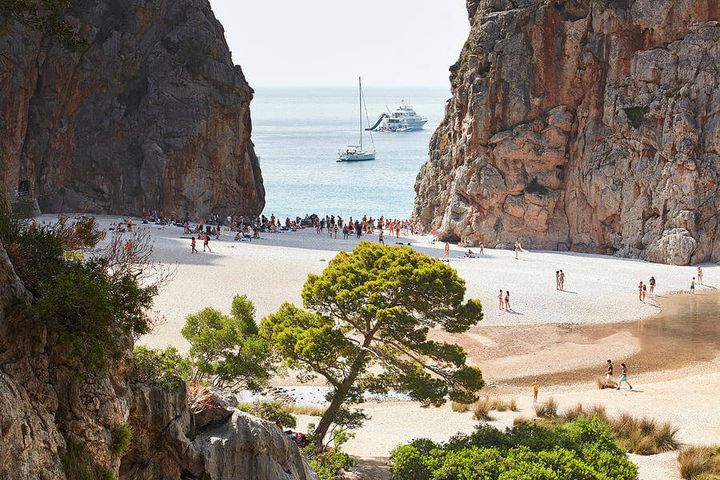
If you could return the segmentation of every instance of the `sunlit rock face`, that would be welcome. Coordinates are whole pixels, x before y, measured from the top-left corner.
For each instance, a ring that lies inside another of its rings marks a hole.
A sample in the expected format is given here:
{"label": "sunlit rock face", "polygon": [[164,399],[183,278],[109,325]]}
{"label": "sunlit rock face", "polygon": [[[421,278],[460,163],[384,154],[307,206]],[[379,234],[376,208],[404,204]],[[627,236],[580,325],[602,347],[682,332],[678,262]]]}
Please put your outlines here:
{"label": "sunlit rock face", "polygon": [[0,182],[11,194],[20,187],[30,189],[44,212],[71,211],[138,214],[156,209],[164,214],[200,218],[208,214],[257,214],[264,205],[264,190],[258,161],[251,140],[250,102],[253,94],[239,66],[234,67],[221,24],[216,20],[207,0],[83,0],[74,2],[68,17],[89,41],[89,46],[69,52],[51,40],[15,25],[0,38]]}
{"label": "sunlit rock face", "polygon": [[680,265],[720,259],[718,227],[720,143],[720,3],[713,0],[467,0],[472,29],[458,62],[451,67],[452,97],[448,103],[446,117],[430,143],[430,157],[417,178],[414,216],[428,228],[436,227],[441,237],[508,247],[519,239],[524,247],[615,254]]}

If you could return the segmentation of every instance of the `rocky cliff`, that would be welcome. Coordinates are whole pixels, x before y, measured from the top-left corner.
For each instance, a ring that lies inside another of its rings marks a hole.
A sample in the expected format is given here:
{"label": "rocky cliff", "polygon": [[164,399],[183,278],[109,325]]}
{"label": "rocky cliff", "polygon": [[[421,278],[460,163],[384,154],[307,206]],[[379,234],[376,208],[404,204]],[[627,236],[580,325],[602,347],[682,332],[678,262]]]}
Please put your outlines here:
{"label": "rocky cliff", "polygon": [[50,39],[16,25],[0,37],[0,185],[12,192],[29,186],[44,212],[79,211],[138,214],[155,209],[169,215],[203,217],[209,213],[230,214],[258,214],[264,205],[264,190],[258,161],[253,148],[249,107],[253,92],[239,67],[233,65],[221,24],[216,20],[207,0],[74,0],[67,17],[89,41],[89,45],[70,52]]}
{"label": "rocky cliff", "polygon": [[[307,467],[296,445],[274,425],[236,411],[231,403],[216,393],[205,397],[202,408],[193,408],[184,383],[162,384],[137,381],[131,369],[121,366],[109,374],[78,376],[70,373],[64,353],[46,330],[28,319],[26,307],[32,298],[15,273],[4,248],[0,242],[0,480],[61,480],[82,478],[144,480],[316,480],[316,476]],[[122,455],[113,450],[113,431],[121,425],[129,425],[133,431],[131,448]]]}
{"label": "rocky cliff", "polygon": [[415,217],[427,227],[436,226],[441,237],[510,247],[518,238],[525,247],[616,254],[675,264],[720,261],[720,235],[718,224],[720,155],[720,4],[715,0],[467,0],[472,30],[458,61],[451,69],[452,97],[447,106],[447,116],[431,140],[429,161],[423,166],[416,183]]}

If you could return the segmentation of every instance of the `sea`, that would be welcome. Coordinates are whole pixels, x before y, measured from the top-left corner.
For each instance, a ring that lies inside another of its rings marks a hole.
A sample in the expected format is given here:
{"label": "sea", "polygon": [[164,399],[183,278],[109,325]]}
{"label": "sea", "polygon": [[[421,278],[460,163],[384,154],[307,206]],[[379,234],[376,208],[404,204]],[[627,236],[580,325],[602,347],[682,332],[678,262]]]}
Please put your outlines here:
{"label": "sea", "polygon": [[376,148],[376,160],[363,162],[337,162],[337,152],[350,144],[356,145],[359,140],[358,88],[327,88],[257,88],[251,107],[253,128],[252,137],[262,170],[266,192],[266,206],[263,213],[267,216],[274,214],[281,219],[315,213],[319,215],[339,215],[345,218],[368,216],[404,219],[411,217],[414,199],[414,183],[420,168],[428,158],[428,147],[432,133],[443,119],[446,101],[450,98],[449,87],[363,87],[367,111],[362,112],[364,126],[372,125],[384,111],[396,109],[403,100],[429,121],[422,131],[403,133],[372,132],[365,132],[365,143]]}

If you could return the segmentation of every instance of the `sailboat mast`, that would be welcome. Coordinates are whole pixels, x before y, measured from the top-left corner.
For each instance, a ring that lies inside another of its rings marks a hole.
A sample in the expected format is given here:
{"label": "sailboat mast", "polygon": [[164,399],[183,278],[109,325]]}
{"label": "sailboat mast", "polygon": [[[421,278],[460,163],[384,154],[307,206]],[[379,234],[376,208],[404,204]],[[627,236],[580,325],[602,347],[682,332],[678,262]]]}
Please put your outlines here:
{"label": "sailboat mast", "polygon": [[360,132],[360,150],[362,153],[363,149],[363,135],[362,112],[362,88],[361,77],[359,77],[359,116],[360,124],[359,122]]}

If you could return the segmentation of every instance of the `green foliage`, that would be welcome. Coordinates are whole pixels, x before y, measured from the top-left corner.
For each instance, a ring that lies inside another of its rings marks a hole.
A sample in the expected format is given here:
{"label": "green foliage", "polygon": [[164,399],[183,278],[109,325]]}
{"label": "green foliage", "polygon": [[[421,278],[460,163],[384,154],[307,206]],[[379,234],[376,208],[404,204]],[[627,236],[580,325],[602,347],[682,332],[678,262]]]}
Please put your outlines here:
{"label": "green foliage", "polygon": [[438,444],[423,438],[397,448],[391,453],[390,464],[393,480],[506,480],[510,479],[525,480],[543,479],[554,480],[634,480],[637,476],[637,467],[629,461],[623,450],[618,446],[607,426],[597,420],[581,419],[573,422],[543,425],[520,425],[502,432],[486,425],[481,426],[471,435],[458,435],[445,444]]}
{"label": "green foliage", "polygon": [[287,366],[302,371],[304,381],[321,375],[333,388],[328,397],[330,405],[319,422],[315,433],[319,447],[333,423],[347,427],[359,424],[363,418],[356,412],[350,412],[345,406],[362,402],[362,392],[386,393],[390,390],[399,391],[426,405],[443,405],[447,399],[469,403],[474,402],[483,383],[480,369],[465,365],[466,355],[461,347],[428,339],[430,329],[439,328],[452,333],[462,333],[482,319],[482,307],[476,299],[464,302],[465,283],[451,267],[407,247],[384,246],[363,242],[350,253],[342,252],[335,257],[321,275],[309,275],[302,294],[304,309],[286,303],[275,313],[263,319],[260,331]]}
{"label": "green foliage", "polygon": [[77,29],[64,19],[63,13],[71,4],[70,0],[0,0],[0,34],[9,27],[10,22],[15,21],[35,30],[53,37],[66,47],[73,49],[87,45],[87,41],[78,33]]}
{"label": "green foliage", "polygon": [[[342,451],[344,444],[351,439],[354,438],[354,434],[341,427],[335,427],[331,433],[331,441],[329,442],[333,447],[325,447],[322,451],[318,451],[313,442],[304,449],[305,453],[310,459],[310,467],[318,476],[322,480],[332,480],[336,479],[341,470],[347,470],[354,465],[354,460],[347,454]],[[313,425],[312,423],[307,428],[312,429]]]}
{"label": "green foliage", "polygon": [[69,438],[66,443],[66,450],[60,454],[61,463],[67,480],[115,480],[116,478],[113,472],[104,466],[96,465],[83,446],[83,445]]}
{"label": "green foliage", "polygon": [[129,451],[131,444],[133,435],[133,431],[129,424],[126,423],[117,425],[112,429],[112,438],[111,451],[116,457],[121,458]]}
{"label": "green foliage", "polygon": [[[81,251],[94,248],[103,237],[92,218],[69,222],[62,217],[55,225],[41,227],[32,222],[21,221],[11,216],[5,202],[0,198],[0,238],[19,277],[35,299],[26,317],[47,328],[53,347],[57,344],[62,350],[66,362],[77,374],[104,371],[121,358],[131,338],[147,333],[151,328],[147,313],[158,288],[153,285],[142,286],[133,268],[110,268],[111,258],[101,255],[88,256],[66,255],[67,251]],[[21,327],[33,326],[30,321]]]}
{"label": "green foliage", "polygon": [[175,347],[168,347],[164,350],[147,348],[143,346],[135,346],[133,353],[133,366],[134,364],[133,376],[135,380],[144,383],[152,383],[160,385],[172,386],[176,385],[189,378],[191,369],[189,360],[180,354]]}
{"label": "green foliage", "polygon": [[645,116],[648,113],[649,109],[647,106],[640,107],[636,106],[637,107],[633,107],[625,108],[624,110],[630,124],[634,129],[638,129],[641,126]]}
{"label": "green foliage", "polygon": [[267,341],[257,335],[258,330],[254,320],[255,308],[246,296],[235,296],[232,302],[231,315],[227,316],[212,308],[207,308],[198,313],[188,317],[181,333],[191,344],[189,355],[193,370],[193,379],[212,383],[220,387],[227,386],[236,387],[241,385],[253,390],[258,390],[268,383],[273,371],[272,353]]}
{"label": "green foliage", "polygon": [[265,402],[263,403],[245,403],[239,404],[237,408],[242,411],[271,422],[280,422],[283,427],[291,428],[295,428],[297,424],[297,418],[291,413],[279,402]]}
{"label": "green foliage", "polygon": [[137,337],[150,331],[145,309],[150,307],[157,289],[153,287],[142,287],[130,274],[120,273],[112,275],[108,273],[102,260],[92,260],[84,263],[65,261],[61,270],[54,278],[44,280],[40,285],[36,308],[39,318],[66,348],[68,361],[75,371],[98,372],[107,370],[112,362],[121,359],[125,350],[127,336]]}

